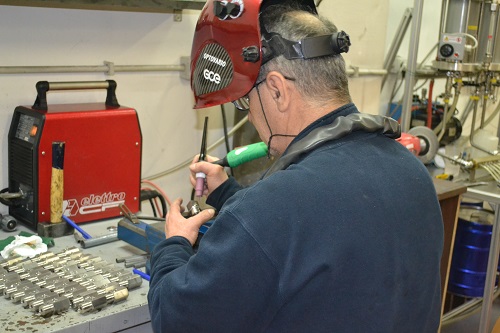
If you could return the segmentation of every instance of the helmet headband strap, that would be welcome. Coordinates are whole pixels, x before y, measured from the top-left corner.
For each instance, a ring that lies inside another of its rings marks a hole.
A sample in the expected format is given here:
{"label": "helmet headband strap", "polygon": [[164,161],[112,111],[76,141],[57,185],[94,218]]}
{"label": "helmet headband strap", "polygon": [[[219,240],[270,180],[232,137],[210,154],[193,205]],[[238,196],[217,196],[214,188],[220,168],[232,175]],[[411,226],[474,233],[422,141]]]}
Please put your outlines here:
{"label": "helmet headband strap", "polygon": [[262,64],[282,54],[287,60],[298,59],[308,59],[339,54],[348,52],[350,44],[351,45],[349,36],[343,31],[342,31],[331,34],[311,37],[307,37],[297,42],[291,41],[284,38],[278,33],[263,32],[262,49],[263,57]]}

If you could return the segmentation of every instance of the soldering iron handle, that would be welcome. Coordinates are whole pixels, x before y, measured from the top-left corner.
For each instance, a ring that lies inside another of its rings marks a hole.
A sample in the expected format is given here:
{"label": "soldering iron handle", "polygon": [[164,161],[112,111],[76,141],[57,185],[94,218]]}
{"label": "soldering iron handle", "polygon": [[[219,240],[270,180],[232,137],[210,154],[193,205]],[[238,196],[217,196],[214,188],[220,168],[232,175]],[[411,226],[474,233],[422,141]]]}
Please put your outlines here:
{"label": "soldering iron handle", "polygon": [[228,166],[232,167],[236,167],[247,162],[266,156],[267,156],[268,152],[268,146],[263,142],[259,142],[235,149],[228,153],[226,157],[228,164]]}
{"label": "soldering iron handle", "polygon": [[226,157],[223,158],[216,161],[210,162],[213,164],[219,165],[225,167],[229,167],[229,165],[228,161]]}

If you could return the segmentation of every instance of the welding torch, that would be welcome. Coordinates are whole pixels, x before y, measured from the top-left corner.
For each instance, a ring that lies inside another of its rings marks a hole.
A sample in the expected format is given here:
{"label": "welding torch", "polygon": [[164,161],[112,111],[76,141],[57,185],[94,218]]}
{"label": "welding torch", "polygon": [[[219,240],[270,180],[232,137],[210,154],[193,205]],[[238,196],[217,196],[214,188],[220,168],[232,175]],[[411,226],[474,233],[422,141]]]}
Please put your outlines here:
{"label": "welding torch", "polygon": [[219,165],[226,167],[236,167],[242,164],[268,155],[268,147],[264,142],[260,142],[245,146],[239,147],[231,151],[223,158],[218,160],[211,163]]}
{"label": "welding torch", "polygon": [[[204,172],[199,172],[197,173],[196,174],[196,178],[195,193],[196,197],[201,197],[203,194],[206,176]],[[202,141],[200,153],[198,161],[202,161],[206,159],[206,143],[207,131],[208,117],[205,117],[204,128],[202,136]]]}

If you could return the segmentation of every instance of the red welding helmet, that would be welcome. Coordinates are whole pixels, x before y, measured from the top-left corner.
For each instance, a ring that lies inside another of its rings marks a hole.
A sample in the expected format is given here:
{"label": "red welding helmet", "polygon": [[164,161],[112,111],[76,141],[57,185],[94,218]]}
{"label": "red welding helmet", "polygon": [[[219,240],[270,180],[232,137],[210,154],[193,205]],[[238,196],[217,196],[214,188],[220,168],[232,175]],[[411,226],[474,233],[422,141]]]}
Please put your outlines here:
{"label": "red welding helmet", "polygon": [[195,31],[191,55],[191,86],[195,96],[195,109],[218,105],[233,101],[247,94],[252,88],[256,81],[263,60],[261,34],[259,23],[259,13],[270,5],[292,2],[306,10],[317,14],[314,0],[207,0],[198,20]]}

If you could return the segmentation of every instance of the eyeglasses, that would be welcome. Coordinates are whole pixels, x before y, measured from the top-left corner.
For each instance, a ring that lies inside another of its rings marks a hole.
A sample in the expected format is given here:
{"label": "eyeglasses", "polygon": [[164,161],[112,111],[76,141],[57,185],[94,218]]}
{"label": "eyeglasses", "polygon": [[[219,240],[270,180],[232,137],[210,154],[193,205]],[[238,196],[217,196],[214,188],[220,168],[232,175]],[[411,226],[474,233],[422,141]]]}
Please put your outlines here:
{"label": "eyeglasses", "polygon": [[[232,102],[236,108],[237,109],[241,111],[248,111],[250,107],[250,101],[249,94],[246,95]],[[266,81],[266,77],[264,79],[254,84],[252,88],[256,87],[265,81]],[[295,81],[295,78],[285,77],[284,78],[291,81]]]}
{"label": "eyeglasses", "polygon": [[250,100],[248,94],[232,102],[236,108],[237,109],[241,111],[248,111],[250,106]]}

